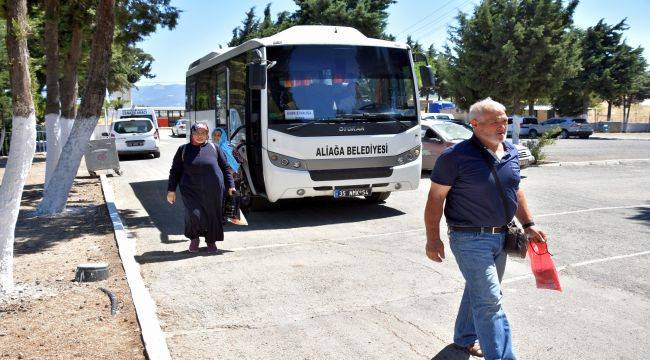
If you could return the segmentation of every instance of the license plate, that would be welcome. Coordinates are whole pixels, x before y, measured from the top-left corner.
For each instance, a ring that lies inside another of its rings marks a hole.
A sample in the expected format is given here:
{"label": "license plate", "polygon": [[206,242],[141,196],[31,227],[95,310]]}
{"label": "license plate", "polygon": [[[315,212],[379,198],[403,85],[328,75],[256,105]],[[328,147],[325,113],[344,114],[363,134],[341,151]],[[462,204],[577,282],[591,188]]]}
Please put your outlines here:
{"label": "license plate", "polygon": [[334,197],[337,198],[351,197],[362,196],[367,196],[371,195],[371,189],[369,188],[350,188],[346,189],[334,189]]}
{"label": "license plate", "polygon": [[138,141],[126,141],[126,145],[130,147],[135,146],[142,146],[144,145],[144,141],[142,140]]}

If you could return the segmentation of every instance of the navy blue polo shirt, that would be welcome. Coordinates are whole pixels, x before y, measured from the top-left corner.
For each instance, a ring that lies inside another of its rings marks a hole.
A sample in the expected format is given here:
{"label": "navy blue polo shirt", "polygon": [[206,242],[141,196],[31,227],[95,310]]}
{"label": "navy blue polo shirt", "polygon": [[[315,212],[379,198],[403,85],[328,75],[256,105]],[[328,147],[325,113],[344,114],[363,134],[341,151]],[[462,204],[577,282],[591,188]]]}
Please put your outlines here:
{"label": "navy blue polo shirt", "polygon": [[[459,226],[471,226],[494,227],[503,226],[513,218],[517,208],[517,192],[520,180],[520,169],[517,149],[514,145],[508,142],[503,143],[505,154],[499,161],[485,149],[481,149],[482,145],[479,140],[473,138],[462,142],[445,150],[437,160],[430,180],[440,185],[451,186],[445,202],[444,213],[448,225]],[[506,219],[502,200],[488,164],[484,160],[481,151],[485,151],[488,159],[493,162],[505,193],[509,208],[509,213]]]}

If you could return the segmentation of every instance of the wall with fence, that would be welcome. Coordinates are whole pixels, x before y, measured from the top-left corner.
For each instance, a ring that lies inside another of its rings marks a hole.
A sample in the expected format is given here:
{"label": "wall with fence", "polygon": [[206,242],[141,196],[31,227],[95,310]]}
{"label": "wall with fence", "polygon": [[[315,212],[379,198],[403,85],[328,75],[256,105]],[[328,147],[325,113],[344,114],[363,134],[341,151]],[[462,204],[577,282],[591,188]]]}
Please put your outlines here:
{"label": "wall with fence", "polygon": [[[11,138],[11,131],[4,131],[4,132],[0,130],[0,156],[6,156],[9,154]],[[36,152],[39,153],[46,152],[46,138],[45,131],[38,130],[37,133],[36,148]]]}

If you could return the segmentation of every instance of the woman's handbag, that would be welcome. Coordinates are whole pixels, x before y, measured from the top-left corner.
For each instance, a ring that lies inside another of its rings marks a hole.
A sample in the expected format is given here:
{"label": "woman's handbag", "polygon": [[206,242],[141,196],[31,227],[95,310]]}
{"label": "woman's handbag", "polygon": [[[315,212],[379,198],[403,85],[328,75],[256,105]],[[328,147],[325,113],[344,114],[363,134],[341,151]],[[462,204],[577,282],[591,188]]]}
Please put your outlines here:
{"label": "woman's handbag", "polygon": [[240,209],[241,200],[241,196],[239,192],[236,192],[231,195],[226,195],[225,199],[224,210],[224,218],[231,223],[238,225],[247,225],[247,222]]}

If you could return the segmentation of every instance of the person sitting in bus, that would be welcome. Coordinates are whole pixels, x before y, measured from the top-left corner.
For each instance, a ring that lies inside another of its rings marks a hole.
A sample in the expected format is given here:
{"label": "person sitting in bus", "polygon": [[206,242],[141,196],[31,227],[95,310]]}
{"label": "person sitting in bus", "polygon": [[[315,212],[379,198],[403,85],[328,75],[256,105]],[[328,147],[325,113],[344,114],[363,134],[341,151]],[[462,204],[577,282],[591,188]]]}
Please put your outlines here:
{"label": "person sitting in bus", "polygon": [[349,114],[356,110],[357,106],[357,96],[356,83],[347,83],[345,84],[339,84],[333,85],[334,103],[335,108],[339,114]]}

